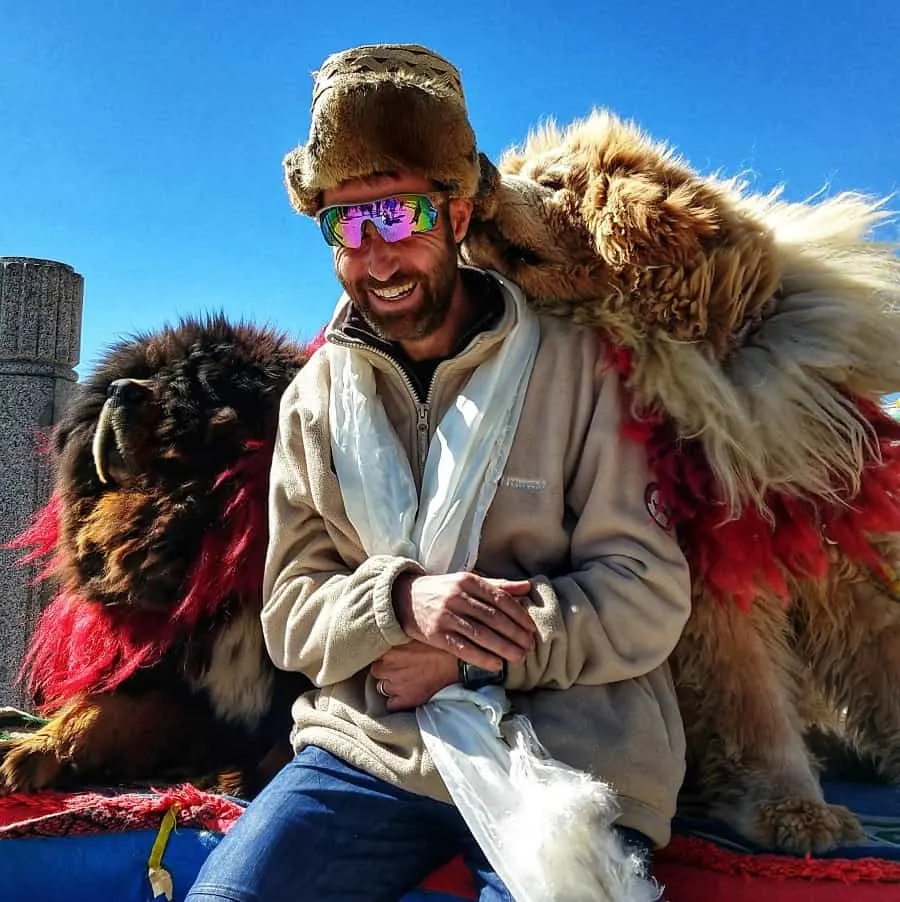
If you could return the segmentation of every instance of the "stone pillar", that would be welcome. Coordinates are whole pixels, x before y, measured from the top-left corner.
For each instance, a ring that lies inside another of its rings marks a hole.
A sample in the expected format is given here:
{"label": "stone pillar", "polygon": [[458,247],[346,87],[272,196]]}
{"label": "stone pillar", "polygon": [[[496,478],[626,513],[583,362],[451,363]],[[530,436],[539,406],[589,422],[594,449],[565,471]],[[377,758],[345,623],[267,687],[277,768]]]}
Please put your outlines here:
{"label": "stone pillar", "polygon": [[47,589],[32,587],[36,568],[15,566],[20,553],[2,547],[27,525],[33,512],[47,501],[50,490],[50,474],[45,462],[38,458],[39,440],[58,420],[76,382],[75,367],[79,360],[84,279],[71,266],[51,261],[17,257],[0,257],[0,466],[0,664],[0,704],[22,704],[26,701],[15,683],[28,637],[48,595]]}

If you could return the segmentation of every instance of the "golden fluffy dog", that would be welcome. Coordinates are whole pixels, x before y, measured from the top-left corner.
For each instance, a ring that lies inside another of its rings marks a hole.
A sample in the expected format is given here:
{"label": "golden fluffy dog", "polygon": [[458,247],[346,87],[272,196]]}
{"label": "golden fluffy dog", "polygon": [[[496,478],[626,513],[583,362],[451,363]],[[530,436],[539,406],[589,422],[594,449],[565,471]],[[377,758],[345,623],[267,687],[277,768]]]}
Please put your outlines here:
{"label": "golden fluffy dog", "polygon": [[689,774],[712,811],[744,835],[774,850],[822,851],[859,832],[850,812],[824,802],[816,762],[803,736],[811,725],[839,731],[889,780],[900,783],[900,607],[890,593],[897,553],[891,536],[900,530],[900,467],[897,426],[878,407],[881,395],[900,389],[900,320],[891,308],[900,300],[900,263],[891,249],[865,238],[882,216],[879,203],[848,194],[808,205],[753,195],[741,184],[701,176],[635,126],[601,110],[565,129],[549,124],[504,156],[463,248],[463,259],[515,279],[540,309],[595,324],[610,344],[610,364],[626,373],[633,398],[627,440],[646,441],[661,482],[655,505],[671,521],[693,568],[695,609],[672,662],[689,739]]}

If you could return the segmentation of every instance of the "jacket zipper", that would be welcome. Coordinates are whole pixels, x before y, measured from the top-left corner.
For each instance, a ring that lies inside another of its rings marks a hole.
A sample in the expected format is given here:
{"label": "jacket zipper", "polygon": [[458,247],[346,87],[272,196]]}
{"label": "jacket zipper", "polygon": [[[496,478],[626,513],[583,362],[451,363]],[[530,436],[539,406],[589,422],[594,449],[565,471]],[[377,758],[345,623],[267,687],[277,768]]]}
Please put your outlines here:
{"label": "jacket zipper", "polygon": [[349,349],[359,348],[376,355],[388,361],[401,378],[407,390],[416,412],[416,421],[418,472],[422,475],[427,456],[430,439],[430,406],[433,388],[436,380],[437,371],[443,364],[439,365],[436,369],[424,403],[420,402],[416,391],[411,379],[396,360],[389,354],[377,348],[359,341],[345,339],[340,333],[336,332],[328,337],[333,343]]}
{"label": "jacket zipper", "polygon": [[[433,395],[440,371],[453,360],[443,360],[435,369],[424,402],[418,401],[418,395],[412,381],[400,364],[387,352],[357,339],[347,339],[338,331],[334,331],[327,337],[332,343],[351,350],[357,348],[376,355],[388,361],[401,378],[405,386],[416,413],[418,470],[420,477],[424,472],[430,441],[430,410],[433,399]],[[468,350],[472,351],[481,341],[483,336],[479,335],[473,341]]]}
{"label": "jacket zipper", "polygon": [[421,403],[414,399],[416,405],[417,417],[417,432],[418,444],[417,448],[419,468],[420,473],[424,472],[424,466],[428,451],[429,441],[429,408],[427,403]]}

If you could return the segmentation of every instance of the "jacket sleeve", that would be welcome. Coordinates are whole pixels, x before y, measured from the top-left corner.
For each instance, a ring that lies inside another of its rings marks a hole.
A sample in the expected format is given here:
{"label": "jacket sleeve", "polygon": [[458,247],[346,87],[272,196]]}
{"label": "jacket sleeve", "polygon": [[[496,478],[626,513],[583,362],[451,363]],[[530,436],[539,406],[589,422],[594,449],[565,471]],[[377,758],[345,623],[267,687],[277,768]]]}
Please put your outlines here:
{"label": "jacket sleeve", "polygon": [[[326,522],[317,511],[313,493],[339,492],[330,470],[330,450],[315,428],[304,438],[295,386],[290,387],[283,397],[270,477],[269,500],[269,540],[264,575],[262,621],[265,643],[274,664],[281,669],[302,672],[319,687],[343,681],[368,666],[393,647],[410,641],[397,620],[392,603],[393,581],[404,571],[421,572],[421,567],[413,560],[385,555],[371,556],[353,567],[342,558]],[[333,497],[325,509],[338,503]]]}
{"label": "jacket sleeve", "polygon": [[571,566],[567,574],[533,577],[529,611],[536,622],[539,634],[536,647],[522,663],[509,665],[506,688],[525,691],[538,687],[564,689],[576,684],[599,685],[633,678],[649,673],[665,662],[677,643],[690,612],[691,594],[688,565],[673,534],[651,514],[653,483],[644,446],[620,435],[621,399],[618,376],[611,372],[602,376],[597,401],[582,452],[567,494],[567,505],[574,517],[570,548]]}

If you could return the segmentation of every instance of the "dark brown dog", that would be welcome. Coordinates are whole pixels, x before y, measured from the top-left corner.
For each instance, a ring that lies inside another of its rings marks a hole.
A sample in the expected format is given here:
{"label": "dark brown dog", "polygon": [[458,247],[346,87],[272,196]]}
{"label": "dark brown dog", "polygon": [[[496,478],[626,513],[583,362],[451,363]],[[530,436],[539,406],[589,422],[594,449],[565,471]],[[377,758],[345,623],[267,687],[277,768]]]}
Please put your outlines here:
{"label": "dark brown dog", "polygon": [[289,755],[290,702],[309,685],[302,676],[277,672],[265,652],[259,619],[261,578],[265,552],[267,480],[281,394],[307,358],[306,350],[274,332],[214,319],[194,320],[115,346],[83,386],[53,435],[54,494],[19,544],[48,559],[47,576],[58,581],[59,593],[45,610],[31,643],[24,673],[37,705],[52,715],[49,723],[8,751],[0,769],[0,788],[8,792],[100,783],[186,779],[251,796]]}

